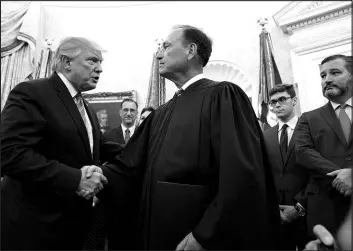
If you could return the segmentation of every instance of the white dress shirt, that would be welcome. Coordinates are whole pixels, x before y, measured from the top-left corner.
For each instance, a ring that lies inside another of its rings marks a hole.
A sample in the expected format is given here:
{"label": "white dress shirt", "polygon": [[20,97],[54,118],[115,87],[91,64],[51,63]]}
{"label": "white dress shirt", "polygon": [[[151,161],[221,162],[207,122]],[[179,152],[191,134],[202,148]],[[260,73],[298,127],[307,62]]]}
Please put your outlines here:
{"label": "white dress shirt", "polygon": [[[346,101],[345,104],[347,104],[346,108],[345,106],[345,111],[349,118],[352,123],[352,97]],[[336,114],[337,118],[339,118],[339,114],[340,110],[339,108],[340,104],[330,101],[333,108]]]}
{"label": "white dress shirt", "polygon": [[296,125],[299,117],[295,116],[291,119],[286,123],[283,122],[279,120],[278,125],[279,125],[278,130],[278,140],[280,143],[280,138],[282,130],[283,125],[286,124],[288,125],[287,129],[288,141],[288,146],[289,144],[294,131]]}
{"label": "white dress shirt", "polygon": [[204,78],[204,74],[202,73],[200,74],[199,74],[188,80],[180,89],[183,89],[184,90],[189,86],[199,80],[203,78]]}
{"label": "white dress shirt", "polygon": [[121,123],[122,130],[124,138],[125,140],[126,129],[129,129],[130,131],[130,136],[131,138],[134,133],[136,125],[135,124],[131,127],[128,128],[123,125],[123,123]]}
{"label": "white dress shirt", "polygon": [[[67,88],[71,96],[74,98],[78,92],[74,87],[61,72],[57,72],[58,75],[63,82]],[[90,119],[89,118],[86,109],[85,110],[85,114],[86,120],[88,123],[88,128],[86,127],[88,135],[90,145],[91,153],[93,153],[93,131]]]}

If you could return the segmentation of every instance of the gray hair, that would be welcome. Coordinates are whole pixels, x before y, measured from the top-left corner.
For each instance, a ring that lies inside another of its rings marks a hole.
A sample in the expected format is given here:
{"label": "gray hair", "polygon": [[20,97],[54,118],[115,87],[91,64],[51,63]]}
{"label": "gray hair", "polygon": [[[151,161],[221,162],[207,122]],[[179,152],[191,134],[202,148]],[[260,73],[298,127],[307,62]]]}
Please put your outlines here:
{"label": "gray hair", "polygon": [[100,116],[102,114],[108,114],[107,109],[99,109],[96,113],[97,116]]}
{"label": "gray hair", "polygon": [[63,67],[64,59],[68,58],[71,60],[78,56],[82,52],[86,49],[88,48],[92,48],[102,52],[103,50],[99,45],[94,42],[82,37],[67,37],[62,40],[61,41],[55,53],[53,61],[53,65],[52,70],[61,72]]}

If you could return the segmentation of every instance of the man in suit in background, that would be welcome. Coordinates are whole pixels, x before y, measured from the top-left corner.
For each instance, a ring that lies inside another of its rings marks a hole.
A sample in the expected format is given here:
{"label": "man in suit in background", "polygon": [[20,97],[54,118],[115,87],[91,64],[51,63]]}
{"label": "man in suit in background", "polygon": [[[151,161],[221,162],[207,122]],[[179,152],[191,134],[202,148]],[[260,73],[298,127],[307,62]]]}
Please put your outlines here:
{"label": "man in suit in background", "polygon": [[136,124],[135,124],[137,116],[138,110],[138,106],[137,102],[129,98],[127,98],[122,101],[121,105],[121,109],[119,110],[119,114],[121,118],[122,121],[121,125],[116,128],[113,129],[105,134],[105,138],[108,140],[122,144],[126,144],[134,133],[136,128]]}
{"label": "man in suit in background", "polygon": [[[101,66],[102,56],[100,47],[94,43],[84,38],[70,37],[61,41],[54,58],[54,72],[50,77],[36,80],[19,83],[10,93],[1,115],[0,135],[1,139],[1,171],[6,180],[1,192],[1,250],[63,250],[67,249],[74,250],[82,249],[83,243],[92,222],[92,200],[87,201],[77,195],[77,191],[82,189],[94,193],[98,192],[107,181],[98,167],[94,166],[98,164],[99,159],[107,159],[116,154],[119,145],[106,142],[101,136],[96,115],[87,102],[82,99],[81,92],[96,88],[102,70]],[[91,179],[86,179],[85,173],[90,167],[96,171]]]}
{"label": "man in suit in background", "polygon": [[318,224],[322,224],[329,232],[335,234],[339,225],[341,224],[348,211],[350,203],[350,197],[352,190],[351,171],[352,173],[352,152],[353,148],[352,135],[352,87],[353,83],[352,74],[352,56],[334,55],[324,59],[321,63],[320,68],[320,72],[323,94],[329,101],[327,104],[315,110],[304,113],[300,119],[296,128],[296,140],[295,145],[298,163],[304,166],[310,173],[310,180],[307,190],[308,197],[307,214],[307,221],[310,235],[314,240],[313,227]]}
{"label": "man in suit in background", "polygon": [[295,107],[297,103],[297,97],[293,85],[281,84],[276,86],[269,91],[270,100],[269,103],[279,122],[276,126],[272,127],[264,132],[265,141],[269,155],[273,173],[275,180],[279,197],[280,209],[282,223],[281,230],[281,249],[292,250],[296,250],[296,246],[301,251],[307,242],[307,232],[305,218],[305,199],[297,203],[297,198],[302,198],[303,191],[308,182],[308,177],[307,172],[303,166],[297,164],[294,148],[295,142],[293,133],[299,118],[295,115]]}

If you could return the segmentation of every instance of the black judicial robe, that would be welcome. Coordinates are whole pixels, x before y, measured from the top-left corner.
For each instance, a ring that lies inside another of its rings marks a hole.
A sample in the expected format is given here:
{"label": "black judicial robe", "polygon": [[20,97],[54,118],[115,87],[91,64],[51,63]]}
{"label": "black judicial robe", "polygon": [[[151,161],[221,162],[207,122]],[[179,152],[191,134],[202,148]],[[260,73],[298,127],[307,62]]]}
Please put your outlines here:
{"label": "black judicial robe", "polygon": [[266,152],[262,132],[248,97],[238,86],[229,82],[216,82],[206,79],[202,79],[190,85],[180,96],[174,98],[160,107],[147,118],[138,129],[112,165],[102,166],[103,171],[109,182],[100,196],[105,201],[119,201],[123,195],[118,186],[132,177],[142,178],[140,200],[139,229],[141,233],[142,249],[175,249],[179,243],[191,231],[197,241],[206,249],[276,249],[280,220],[277,195]]}

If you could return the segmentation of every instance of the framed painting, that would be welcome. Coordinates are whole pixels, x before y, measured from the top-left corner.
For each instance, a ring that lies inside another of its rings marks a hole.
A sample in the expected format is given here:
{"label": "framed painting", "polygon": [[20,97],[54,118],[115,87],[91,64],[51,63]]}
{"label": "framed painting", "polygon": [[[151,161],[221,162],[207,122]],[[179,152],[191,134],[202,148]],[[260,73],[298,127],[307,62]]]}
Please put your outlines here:
{"label": "framed painting", "polygon": [[83,94],[83,96],[90,104],[95,111],[99,121],[101,129],[103,133],[116,127],[121,124],[121,119],[119,113],[121,106],[122,101],[126,98],[130,98],[136,101],[136,90],[120,92],[103,92],[88,94]]}

